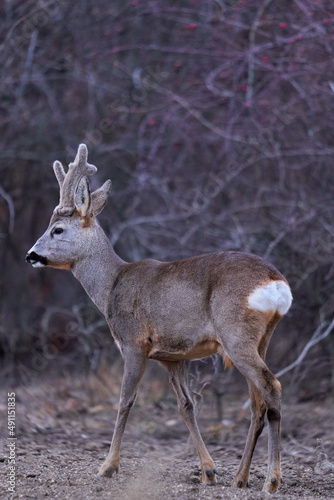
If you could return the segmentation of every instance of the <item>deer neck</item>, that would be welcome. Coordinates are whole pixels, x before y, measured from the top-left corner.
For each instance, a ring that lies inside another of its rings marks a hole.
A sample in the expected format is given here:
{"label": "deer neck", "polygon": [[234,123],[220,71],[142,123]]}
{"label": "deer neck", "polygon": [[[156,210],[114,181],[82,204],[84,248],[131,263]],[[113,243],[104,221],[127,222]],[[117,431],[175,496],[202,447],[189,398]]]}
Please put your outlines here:
{"label": "deer neck", "polygon": [[73,274],[79,281],[91,299],[104,315],[105,314],[108,300],[111,289],[120,269],[126,263],[119,257],[118,257],[106,235],[100,226],[96,225],[92,236],[87,246],[88,250],[83,257],[75,265],[72,270]]}

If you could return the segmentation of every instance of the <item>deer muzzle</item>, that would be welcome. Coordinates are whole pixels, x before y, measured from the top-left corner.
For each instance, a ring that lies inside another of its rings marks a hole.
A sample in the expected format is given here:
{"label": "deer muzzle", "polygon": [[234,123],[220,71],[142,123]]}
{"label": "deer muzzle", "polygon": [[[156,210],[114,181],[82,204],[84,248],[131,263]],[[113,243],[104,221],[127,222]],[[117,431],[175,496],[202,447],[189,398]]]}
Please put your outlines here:
{"label": "deer muzzle", "polygon": [[32,266],[36,268],[39,267],[43,267],[47,265],[47,259],[43,256],[37,254],[36,252],[32,251],[27,253],[25,260],[29,263],[33,265]]}

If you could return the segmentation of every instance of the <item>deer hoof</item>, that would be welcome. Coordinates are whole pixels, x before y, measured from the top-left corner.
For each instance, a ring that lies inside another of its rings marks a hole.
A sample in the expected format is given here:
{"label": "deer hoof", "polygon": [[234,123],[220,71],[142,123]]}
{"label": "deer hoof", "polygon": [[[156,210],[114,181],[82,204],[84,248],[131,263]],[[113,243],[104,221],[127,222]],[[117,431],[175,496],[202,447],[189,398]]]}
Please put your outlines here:
{"label": "deer hoof", "polygon": [[105,472],[105,475],[112,477],[112,475],[114,471],[113,467],[108,467]]}
{"label": "deer hoof", "polygon": [[263,491],[269,493],[275,493],[277,490],[280,484],[280,479],[278,478],[272,477],[269,482],[267,480],[264,486]]}
{"label": "deer hoof", "polygon": [[102,467],[101,468],[98,475],[111,478],[112,477],[114,473],[118,473],[118,467],[116,467],[110,466],[106,468]]}
{"label": "deer hoof", "polygon": [[204,484],[211,485],[215,485],[216,483],[216,477],[217,471],[214,467],[213,469],[207,469],[205,470],[205,474],[202,474],[203,485]]}
{"label": "deer hoof", "polygon": [[243,480],[235,478],[234,479],[232,482],[232,486],[240,489],[243,488],[248,487],[248,483],[247,480]]}

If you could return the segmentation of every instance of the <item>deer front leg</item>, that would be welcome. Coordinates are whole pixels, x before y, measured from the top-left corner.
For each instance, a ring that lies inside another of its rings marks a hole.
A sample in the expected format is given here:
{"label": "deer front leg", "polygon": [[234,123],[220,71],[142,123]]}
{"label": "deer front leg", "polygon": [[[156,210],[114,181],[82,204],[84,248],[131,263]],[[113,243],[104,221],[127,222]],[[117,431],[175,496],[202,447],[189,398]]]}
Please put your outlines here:
{"label": "deer front leg", "polygon": [[129,413],[135,401],[137,389],[145,369],[146,362],[146,358],[143,353],[136,350],[125,349],[122,354],[124,359],[124,370],[120,398],[119,408],[117,416],[112,440],[109,452],[104,462],[99,471],[99,475],[102,476],[112,477],[113,473],[117,473],[118,471],[120,459],[120,451],[122,438]]}
{"label": "deer front leg", "polygon": [[201,463],[202,477],[202,481],[204,484],[213,485],[216,483],[216,477],[217,471],[214,463],[205,446],[199,430],[195,414],[193,402],[188,390],[186,377],[184,371],[184,361],[179,362],[163,362],[169,373],[172,385],[177,397],[179,411],[183,418],[190,432]]}

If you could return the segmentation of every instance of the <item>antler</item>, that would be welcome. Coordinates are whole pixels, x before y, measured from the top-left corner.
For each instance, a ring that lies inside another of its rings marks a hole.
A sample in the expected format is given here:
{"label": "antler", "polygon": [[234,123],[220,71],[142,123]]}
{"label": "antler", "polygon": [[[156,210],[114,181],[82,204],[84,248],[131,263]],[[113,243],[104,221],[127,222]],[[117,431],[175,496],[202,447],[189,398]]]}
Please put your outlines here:
{"label": "antler", "polygon": [[74,162],[69,164],[69,168],[66,174],[63,167],[59,161],[55,161],[53,165],[54,171],[60,187],[60,201],[56,211],[61,211],[63,215],[73,213],[74,207],[74,195],[77,187],[81,179],[85,176],[92,175],[97,172],[97,168],[93,165],[87,163],[88,151],[85,144],[80,144],[75,158]]}

